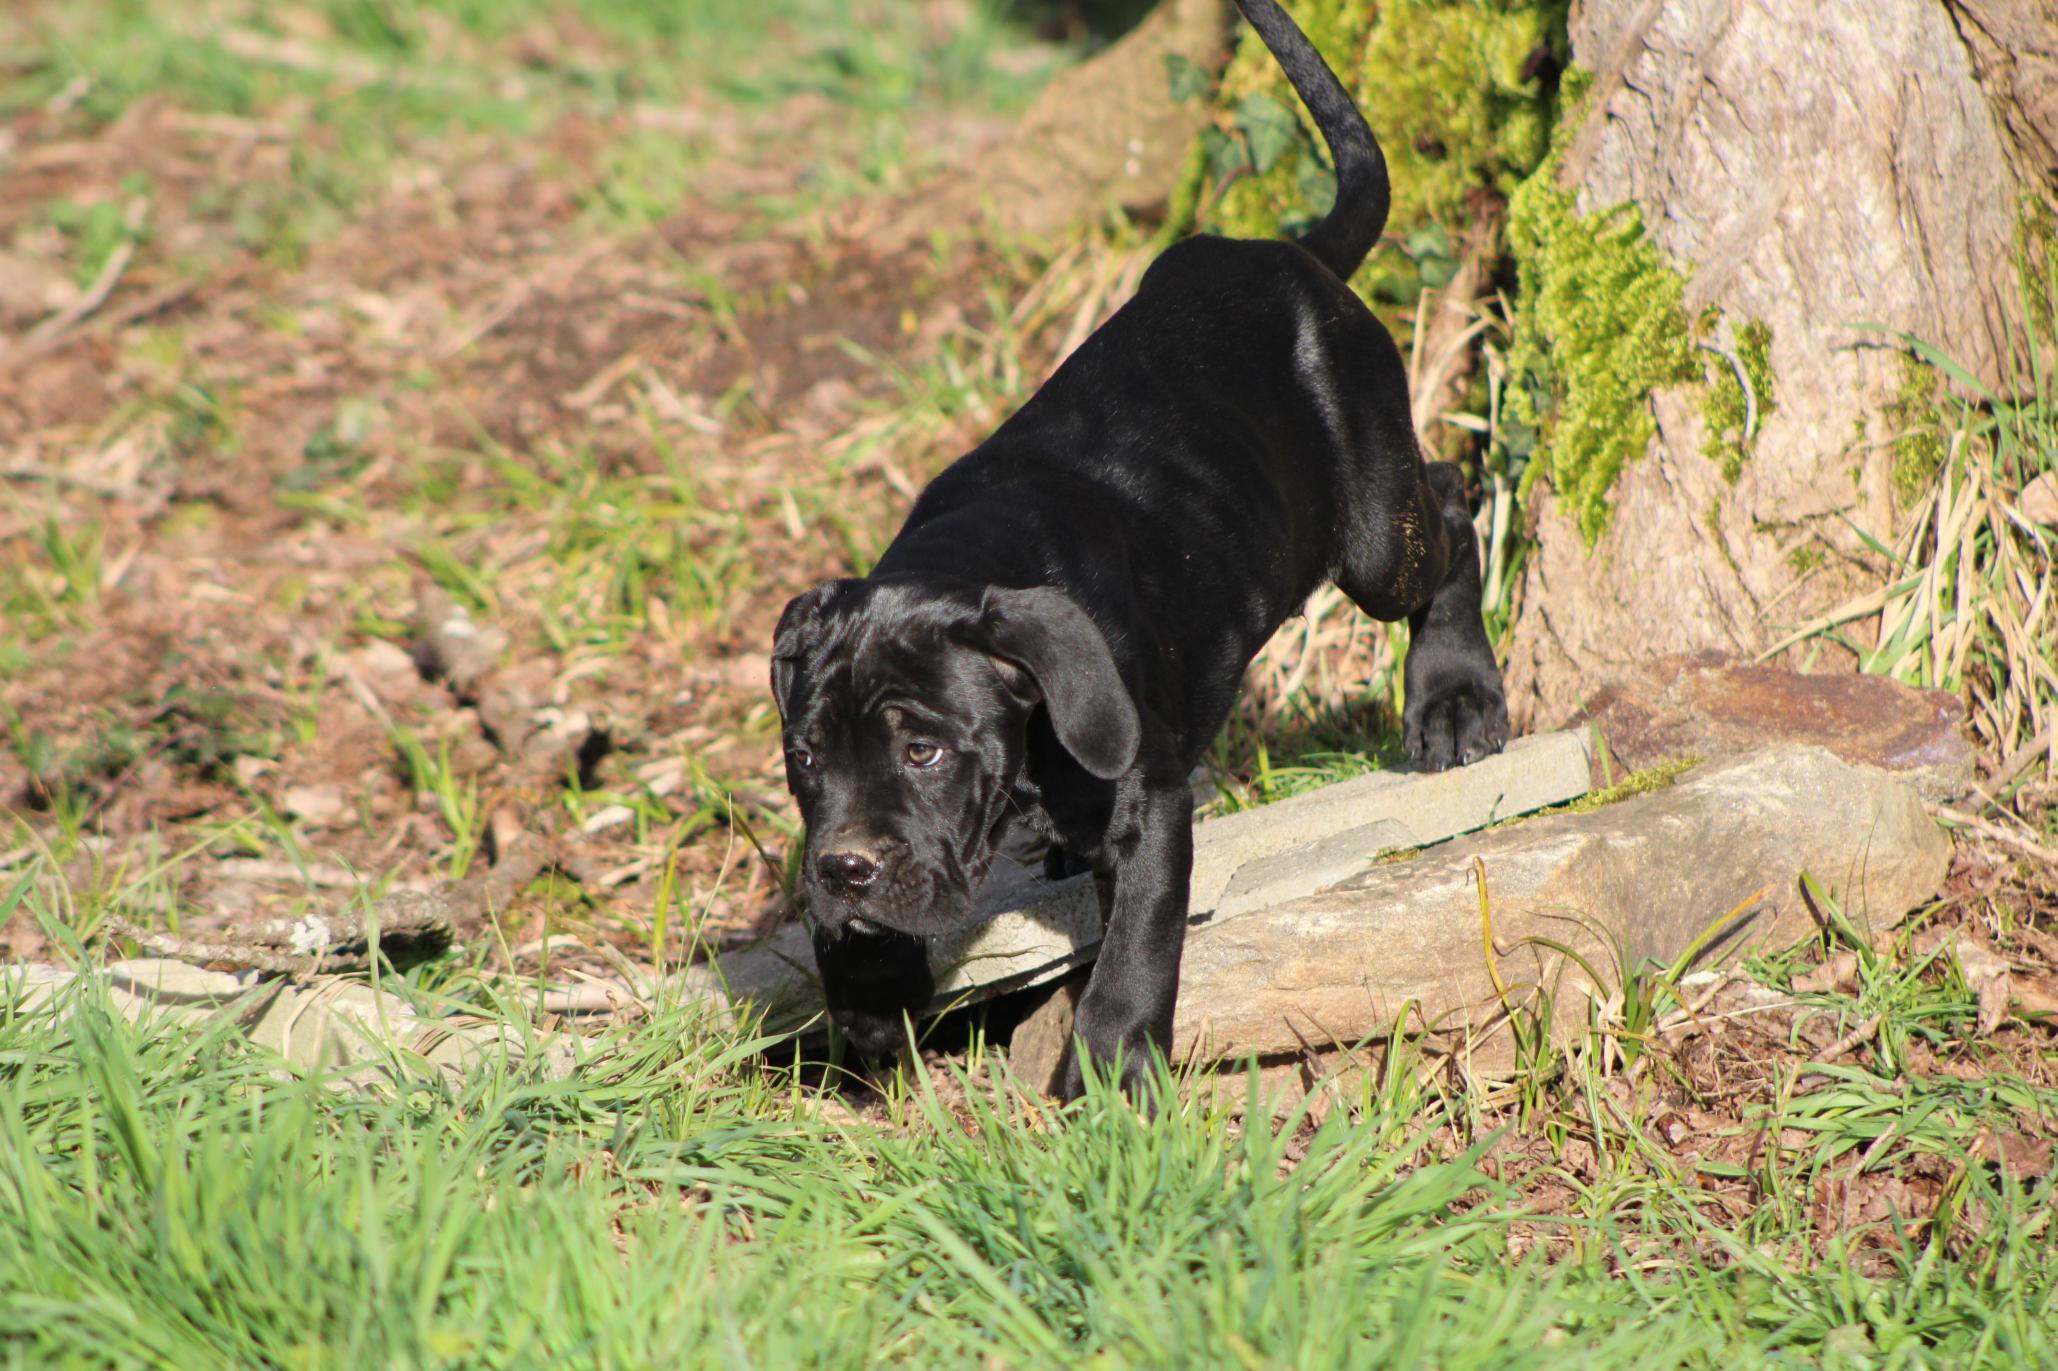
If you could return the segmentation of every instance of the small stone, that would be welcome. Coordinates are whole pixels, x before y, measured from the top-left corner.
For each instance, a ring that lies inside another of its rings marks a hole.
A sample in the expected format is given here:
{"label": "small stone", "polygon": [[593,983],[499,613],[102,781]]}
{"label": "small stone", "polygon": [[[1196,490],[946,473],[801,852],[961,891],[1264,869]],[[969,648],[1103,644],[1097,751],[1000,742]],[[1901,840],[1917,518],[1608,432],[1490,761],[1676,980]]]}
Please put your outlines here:
{"label": "small stone", "polygon": [[584,709],[548,707],[537,712],[531,720],[534,730],[523,743],[522,754],[531,759],[551,759],[576,755],[586,744],[595,731],[595,723],[591,715]]}
{"label": "small stone", "polygon": [[1902,774],[1929,800],[1951,800],[1965,793],[1972,780],[1974,752],[1963,731],[1965,707],[1947,691],[1913,689],[1885,677],[1850,673],[1802,674],[1777,666],[1749,663],[1713,651],[1661,658],[1635,673],[1617,679],[1587,701],[1583,718],[1598,726],[1618,767],[1633,771],[1680,759],[1721,760],[1772,744],[1822,746],[1845,760]]}
{"label": "small stone", "polygon": [[464,606],[450,602],[447,597],[432,594],[423,604],[418,635],[414,643],[413,660],[422,677],[431,680],[446,680],[462,695],[471,691],[477,682],[492,671],[509,644],[507,634],[495,626],[475,624]]}
{"label": "small stone", "polygon": [[286,788],[282,796],[282,804],[287,813],[295,817],[317,825],[328,825],[348,813],[348,802],[340,786],[332,785],[294,785]]}
{"label": "small stone", "polygon": [[415,697],[421,690],[421,677],[413,659],[405,649],[387,640],[375,639],[354,650],[348,658],[352,670],[383,703],[394,705],[405,703]]}

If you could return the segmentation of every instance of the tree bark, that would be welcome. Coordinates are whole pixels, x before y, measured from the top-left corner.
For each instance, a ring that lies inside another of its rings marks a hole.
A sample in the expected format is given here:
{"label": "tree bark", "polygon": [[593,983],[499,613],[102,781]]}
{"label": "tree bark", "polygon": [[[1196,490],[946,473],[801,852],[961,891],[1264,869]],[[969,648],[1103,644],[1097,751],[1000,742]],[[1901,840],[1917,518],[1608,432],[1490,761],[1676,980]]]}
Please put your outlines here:
{"label": "tree bark", "polygon": [[1532,728],[1566,719],[1589,693],[1642,658],[1706,648],[1754,655],[1787,629],[1876,582],[1881,571],[1852,526],[1887,540],[1895,519],[1884,405],[1904,376],[1896,340],[1868,325],[1907,332],[1941,349],[1990,386],[2009,382],[2009,339],[2022,337],[2015,244],[2021,195],[2042,192],[2058,127],[2051,0],[1585,0],[1570,18],[1573,59],[1597,78],[1560,170],[1583,215],[1634,202],[1653,241],[1687,277],[1686,312],[1768,324],[1777,401],[1734,483],[1704,452],[1699,387],[1660,390],[1651,402],[1658,429],[1645,454],[1616,478],[1612,522],[1592,549],[1544,486],[1533,515],[1541,546],[1530,562],[1508,668],[1511,708]]}

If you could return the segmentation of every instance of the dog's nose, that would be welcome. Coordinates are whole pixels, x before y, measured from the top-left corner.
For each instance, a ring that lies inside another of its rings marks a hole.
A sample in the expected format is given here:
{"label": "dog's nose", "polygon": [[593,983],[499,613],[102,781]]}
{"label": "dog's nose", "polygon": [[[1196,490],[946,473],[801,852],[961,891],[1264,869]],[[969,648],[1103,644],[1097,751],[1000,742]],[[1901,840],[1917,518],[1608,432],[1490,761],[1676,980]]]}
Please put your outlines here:
{"label": "dog's nose", "polygon": [[826,884],[847,891],[861,890],[870,885],[879,875],[879,863],[869,854],[855,849],[825,853],[819,857],[816,864],[818,876]]}

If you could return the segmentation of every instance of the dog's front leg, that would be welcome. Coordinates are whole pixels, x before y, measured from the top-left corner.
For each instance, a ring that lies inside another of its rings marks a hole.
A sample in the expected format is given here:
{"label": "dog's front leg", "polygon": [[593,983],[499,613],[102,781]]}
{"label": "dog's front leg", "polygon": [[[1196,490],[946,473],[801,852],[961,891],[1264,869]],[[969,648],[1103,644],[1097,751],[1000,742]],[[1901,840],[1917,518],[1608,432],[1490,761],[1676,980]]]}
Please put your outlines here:
{"label": "dog's front leg", "polygon": [[1192,792],[1174,765],[1162,768],[1142,767],[1122,782],[1109,834],[1094,862],[1106,926],[1099,955],[1077,1010],[1074,1047],[1064,1072],[1060,1093],[1069,1101],[1083,1094],[1083,1051],[1103,1070],[1119,1063],[1121,1084],[1134,1100],[1154,1105],[1147,1092],[1152,1051],[1168,1057],[1187,913],[1192,859]]}
{"label": "dog's front leg", "polygon": [[853,1049],[869,1062],[891,1061],[906,1042],[908,1017],[927,1007],[935,990],[924,939],[892,930],[858,931],[845,927],[833,931],[817,923],[812,938],[829,1014]]}

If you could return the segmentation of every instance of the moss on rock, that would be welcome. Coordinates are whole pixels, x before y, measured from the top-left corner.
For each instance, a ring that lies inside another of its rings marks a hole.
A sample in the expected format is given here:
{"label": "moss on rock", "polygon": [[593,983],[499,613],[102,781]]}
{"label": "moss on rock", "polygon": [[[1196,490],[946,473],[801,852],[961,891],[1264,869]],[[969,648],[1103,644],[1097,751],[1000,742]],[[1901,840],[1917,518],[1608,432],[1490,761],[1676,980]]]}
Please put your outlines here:
{"label": "moss on rock", "polygon": [[1883,407],[1883,416],[1891,437],[1890,485],[1899,504],[1905,508],[1922,495],[1941,469],[1948,452],[1948,417],[1945,412],[1946,391],[1940,371],[1910,353],[1900,358],[1900,376],[1893,395]]}
{"label": "moss on rock", "polygon": [[1576,213],[1572,195],[1558,187],[1556,151],[1515,192],[1510,205],[1510,244],[1518,265],[1518,304],[1509,370],[1520,380],[1509,396],[1510,417],[1539,434],[1535,453],[1524,473],[1521,494],[1525,500],[1538,477],[1548,477],[1591,546],[1607,523],[1612,482],[1626,462],[1642,454],[1656,429],[1648,400],[1659,385],[1687,383],[1699,377],[1683,301],[1684,282],[1647,239],[1639,212],[1632,204],[1585,216]]}
{"label": "moss on rock", "polygon": [[[1770,328],[1761,320],[1752,320],[1734,331],[1733,346],[1720,348],[1721,364],[1714,368],[1703,406],[1706,429],[1703,454],[1719,465],[1725,479],[1734,484],[1755,445],[1756,435],[1776,406],[1776,392],[1770,358]],[[1703,337],[1712,336],[1719,329],[1719,315],[1711,312],[1704,322]]]}
{"label": "moss on rock", "polygon": [[2029,323],[2036,338],[2043,343],[2058,341],[2058,218],[2051,203],[2041,195],[2025,191],[2019,198],[2015,230],[2015,249]]}
{"label": "moss on rock", "polygon": [[1711,309],[1691,320],[1684,307],[1686,277],[1651,243],[1634,203],[1582,215],[1557,178],[1564,143],[1578,126],[1587,73],[1568,71],[1564,88],[1569,111],[1544,162],[1516,190],[1510,201],[1509,239],[1518,276],[1508,412],[1511,430],[1534,434],[1534,449],[1521,475],[1520,495],[1527,500],[1538,478],[1549,479],[1591,547],[1608,524],[1614,481],[1627,463],[1643,455],[1656,430],[1651,400],[1658,387],[1700,384],[1706,432],[1702,451],[1734,483],[1776,401],[1769,326],[1755,319],[1725,330],[1721,312]]}

